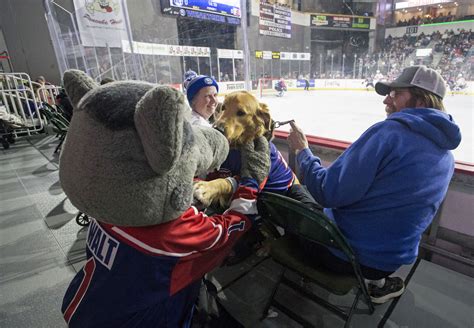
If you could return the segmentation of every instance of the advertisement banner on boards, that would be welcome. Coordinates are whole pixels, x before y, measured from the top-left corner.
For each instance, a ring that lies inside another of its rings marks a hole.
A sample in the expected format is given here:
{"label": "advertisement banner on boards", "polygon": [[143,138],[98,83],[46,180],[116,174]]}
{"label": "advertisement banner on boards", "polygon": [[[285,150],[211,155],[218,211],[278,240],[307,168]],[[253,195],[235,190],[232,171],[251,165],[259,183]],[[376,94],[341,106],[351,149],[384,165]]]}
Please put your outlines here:
{"label": "advertisement banner on boards", "polygon": [[281,60],[299,60],[310,61],[311,57],[310,53],[306,53],[288,52],[281,52]]}
{"label": "advertisement banner on boards", "polygon": [[296,80],[296,87],[299,88],[305,88],[306,86],[306,81],[310,82],[309,83],[309,87],[314,88],[315,86],[315,80],[313,79],[306,80],[302,79],[298,79],[300,80]]}
{"label": "advertisement banner on boards", "polygon": [[[201,47],[187,46],[173,45],[150,43],[133,41],[133,52],[137,54],[150,55],[175,56],[198,57],[210,57],[210,47]],[[122,46],[123,52],[131,53],[132,51],[130,44],[127,40],[122,40]]]}
{"label": "advertisement banner on boards", "polygon": [[218,82],[219,88],[219,92],[222,93],[237,91],[246,89],[246,86],[244,81],[237,81],[235,82]]}
{"label": "advertisement banner on boards", "polygon": [[223,59],[243,59],[243,52],[242,50],[226,49],[217,49],[218,58]]}
{"label": "advertisement banner on boards", "polygon": [[101,5],[101,2],[97,0],[93,1],[83,0],[74,0],[74,4],[78,27],[81,40],[84,46],[99,47],[121,47],[122,43],[121,39],[127,39],[126,27],[124,13],[120,0],[109,0],[106,5]]}

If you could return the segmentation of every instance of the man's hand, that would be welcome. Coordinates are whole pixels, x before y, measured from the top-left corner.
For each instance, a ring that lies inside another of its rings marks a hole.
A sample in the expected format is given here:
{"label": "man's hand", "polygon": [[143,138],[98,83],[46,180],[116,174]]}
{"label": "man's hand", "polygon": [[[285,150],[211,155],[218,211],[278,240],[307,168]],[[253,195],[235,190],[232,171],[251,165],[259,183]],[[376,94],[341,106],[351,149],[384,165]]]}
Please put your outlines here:
{"label": "man's hand", "polygon": [[287,139],[288,143],[290,149],[294,151],[296,154],[303,149],[308,148],[309,148],[308,142],[305,135],[301,129],[293,122],[290,122],[291,127],[289,135]]}
{"label": "man's hand", "polygon": [[240,175],[243,179],[245,177],[255,179],[259,185],[268,177],[270,169],[270,156],[269,143],[265,137],[262,136],[240,147],[241,157],[241,170]]}

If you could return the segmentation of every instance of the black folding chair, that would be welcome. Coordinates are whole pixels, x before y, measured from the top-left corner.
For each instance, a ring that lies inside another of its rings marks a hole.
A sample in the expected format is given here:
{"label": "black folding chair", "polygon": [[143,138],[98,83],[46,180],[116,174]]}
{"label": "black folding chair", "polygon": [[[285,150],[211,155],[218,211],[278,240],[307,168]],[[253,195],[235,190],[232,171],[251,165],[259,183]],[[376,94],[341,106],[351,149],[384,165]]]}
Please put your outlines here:
{"label": "black folding chair", "polygon": [[[362,295],[371,315],[374,311],[374,307],[370,299],[358,261],[352,249],[336,225],[320,211],[309,208],[299,201],[277,194],[264,192],[259,195],[258,206],[259,212],[265,222],[284,228],[285,232],[283,236],[277,235],[271,246],[270,257],[283,266],[281,273],[262,315],[262,320],[267,316],[270,306],[274,306],[294,320],[306,327],[313,325],[284,304],[279,303],[274,298],[280,284],[284,284],[336,314],[345,320],[345,327],[349,327],[352,316]],[[315,265],[303,252],[301,245],[301,240],[313,242],[342,251],[347,257],[353,268],[353,273],[346,275],[337,274]],[[300,285],[285,277],[286,269],[292,270],[310,282],[313,282],[336,295],[346,295],[355,287],[356,295],[349,311],[318,296],[304,289]]]}
{"label": "black folding chair", "polygon": [[59,112],[53,107],[47,103],[43,102],[43,106],[40,110],[40,112],[52,126],[54,132],[59,138],[60,142],[53,153],[57,153],[60,149],[68,131],[69,121]]}

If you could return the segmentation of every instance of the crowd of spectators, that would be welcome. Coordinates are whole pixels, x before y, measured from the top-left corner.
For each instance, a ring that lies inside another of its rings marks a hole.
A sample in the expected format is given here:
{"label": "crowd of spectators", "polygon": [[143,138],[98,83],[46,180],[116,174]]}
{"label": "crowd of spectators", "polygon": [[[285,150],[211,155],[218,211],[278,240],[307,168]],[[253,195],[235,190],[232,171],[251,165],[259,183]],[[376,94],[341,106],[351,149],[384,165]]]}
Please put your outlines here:
{"label": "crowd of spectators", "polygon": [[471,30],[469,31],[462,30],[456,34],[452,31],[445,31],[438,40],[433,50],[438,53],[442,53],[442,56],[436,68],[440,70],[443,77],[448,81],[453,79],[461,73],[466,79],[471,80],[473,74],[472,69],[472,52],[470,55],[471,48],[473,48],[474,42],[474,34]]}
{"label": "crowd of spectators", "polygon": [[409,26],[418,25],[429,24],[434,23],[449,22],[457,20],[462,20],[457,17],[456,17],[449,12],[445,15],[442,13],[437,14],[439,15],[433,16],[429,15],[421,16],[422,15],[416,16],[412,16],[410,19],[400,20],[397,22],[396,26]]}
{"label": "crowd of spectators", "polygon": [[[474,79],[473,65],[474,61],[474,33],[470,30],[457,29],[453,30],[437,31],[430,34],[421,33],[417,35],[406,34],[401,37],[388,36],[384,41],[382,48],[379,52],[358,54],[355,65],[352,60],[353,56],[346,56],[345,70],[343,74],[340,61],[331,69],[327,61],[320,66],[316,65],[316,69],[311,72],[309,79],[340,79],[344,78],[373,79],[378,70],[386,79],[391,80],[398,76],[405,67],[413,65],[425,65],[437,70],[447,81],[455,79],[461,74],[467,81]],[[289,73],[285,72],[281,76],[286,79],[300,78],[297,72]],[[431,53],[424,56],[417,56],[417,49],[432,49]],[[271,78],[267,73],[264,77]],[[320,71],[318,68],[325,68]]]}
{"label": "crowd of spectators", "polygon": [[423,16],[419,15],[420,16],[414,16],[409,19],[399,20],[396,24],[396,26],[413,26],[427,24],[438,23],[458,21],[470,20],[474,18],[474,15],[470,15],[459,17],[455,17],[457,16],[451,14],[451,12],[449,12],[445,16],[442,12],[435,16],[427,15]]}
{"label": "crowd of spectators", "polygon": [[[388,36],[385,41],[381,51],[373,54],[367,54],[361,57],[362,62],[358,63],[362,68],[360,78],[373,77],[378,69],[381,71],[386,79],[391,79],[399,75],[402,69],[407,66],[417,64],[422,64],[436,69],[447,81],[455,79],[461,74],[467,80],[471,80],[474,76],[472,69],[473,54],[471,48],[474,49],[474,33],[470,30],[468,31],[460,29],[455,31],[451,30],[447,30],[443,33],[436,31],[431,34],[405,35],[403,37],[395,38]],[[419,57],[415,56],[415,51],[422,48],[433,48],[433,52],[427,56]]]}

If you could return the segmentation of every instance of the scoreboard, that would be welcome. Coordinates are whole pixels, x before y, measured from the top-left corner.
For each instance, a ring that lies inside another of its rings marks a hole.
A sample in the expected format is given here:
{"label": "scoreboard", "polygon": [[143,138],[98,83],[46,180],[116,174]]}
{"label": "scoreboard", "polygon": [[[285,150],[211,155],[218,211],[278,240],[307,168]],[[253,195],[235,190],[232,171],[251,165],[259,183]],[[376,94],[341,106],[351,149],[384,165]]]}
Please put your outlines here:
{"label": "scoreboard", "polygon": [[176,15],[187,17],[208,20],[236,25],[240,25],[241,13],[240,0],[161,0],[162,10],[163,14]]}

